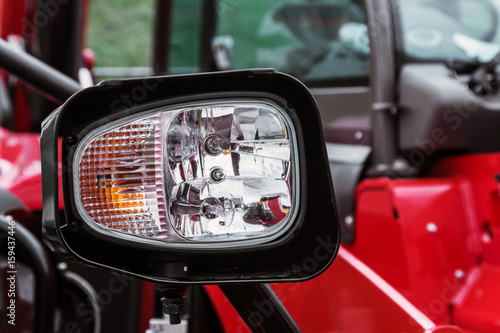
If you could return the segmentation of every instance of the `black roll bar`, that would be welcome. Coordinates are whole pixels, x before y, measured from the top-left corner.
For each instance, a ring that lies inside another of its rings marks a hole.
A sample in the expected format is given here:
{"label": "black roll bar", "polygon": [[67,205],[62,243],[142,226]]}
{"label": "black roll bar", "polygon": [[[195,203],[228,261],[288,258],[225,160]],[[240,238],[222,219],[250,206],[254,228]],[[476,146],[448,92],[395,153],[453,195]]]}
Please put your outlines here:
{"label": "black roll bar", "polygon": [[80,84],[73,79],[25,52],[16,50],[10,47],[6,41],[0,39],[0,68],[4,69],[43,92],[45,92],[60,101],[64,101],[76,92],[82,89]]}

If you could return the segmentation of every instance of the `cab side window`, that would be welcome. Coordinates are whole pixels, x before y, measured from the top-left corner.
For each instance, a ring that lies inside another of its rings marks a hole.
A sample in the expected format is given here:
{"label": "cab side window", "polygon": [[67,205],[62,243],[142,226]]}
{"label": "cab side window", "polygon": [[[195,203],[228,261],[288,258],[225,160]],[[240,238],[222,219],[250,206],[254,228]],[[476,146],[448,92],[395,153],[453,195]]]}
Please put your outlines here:
{"label": "cab side window", "polygon": [[199,38],[201,26],[201,4],[202,0],[174,0],[173,6],[169,61],[170,74],[176,74],[195,73],[200,71],[199,65],[200,47]]}
{"label": "cab side window", "polygon": [[[368,85],[369,71],[369,45],[365,14],[362,1],[356,0],[256,0],[252,1],[236,0],[220,0],[214,2],[216,17],[216,32],[212,42],[212,55],[217,69],[273,68],[293,75],[311,87],[357,86]],[[173,73],[177,73],[179,69],[196,71],[198,62],[196,58],[199,54],[199,34],[194,31],[201,28],[198,18],[201,14],[200,1],[192,0],[175,1],[171,64]]]}

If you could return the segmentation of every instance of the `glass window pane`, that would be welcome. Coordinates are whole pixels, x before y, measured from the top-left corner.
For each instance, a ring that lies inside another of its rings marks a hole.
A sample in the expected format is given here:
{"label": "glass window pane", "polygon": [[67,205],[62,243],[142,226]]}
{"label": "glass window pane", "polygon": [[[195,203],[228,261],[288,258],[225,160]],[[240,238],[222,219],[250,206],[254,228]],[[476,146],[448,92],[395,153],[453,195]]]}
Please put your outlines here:
{"label": "glass window pane", "polygon": [[170,74],[189,73],[199,72],[199,36],[201,16],[201,0],[175,0],[173,6],[171,38],[170,59]]}
{"label": "glass window pane", "polygon": [[217,36],[214,43],[222,43],[229,52],[230,67],[234,69],[265,67],[271,67],[295,76],[311,86],[357,85],[368,83],[369,67],[369,44],[365,21],[364,8],[357,2],[346,0],[300,1],[272,0],[251,1],[221,0],[217,9],[219,18]]}

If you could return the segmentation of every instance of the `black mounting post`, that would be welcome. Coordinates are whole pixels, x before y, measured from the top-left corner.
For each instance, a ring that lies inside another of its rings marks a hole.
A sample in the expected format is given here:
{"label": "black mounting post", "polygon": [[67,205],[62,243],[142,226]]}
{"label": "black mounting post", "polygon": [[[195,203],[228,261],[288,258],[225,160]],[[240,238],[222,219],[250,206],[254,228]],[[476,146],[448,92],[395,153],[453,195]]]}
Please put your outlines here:
{"label": "black mounting post", "polygon": [[302,332],[272,289],[268,284],[240,284],[238,285],[220,285],[219,287],[245,322],[252,332],[274,332],[293,333]]}

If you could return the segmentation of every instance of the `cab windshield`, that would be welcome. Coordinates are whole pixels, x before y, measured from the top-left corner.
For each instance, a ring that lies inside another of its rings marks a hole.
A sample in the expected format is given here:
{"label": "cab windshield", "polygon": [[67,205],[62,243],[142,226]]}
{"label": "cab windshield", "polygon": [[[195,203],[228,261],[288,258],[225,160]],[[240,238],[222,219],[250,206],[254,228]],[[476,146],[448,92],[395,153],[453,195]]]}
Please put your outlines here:
{"label": "cab windshield", "polygon": [[[216,25],[211,50],[215,69],[272,68],[293,75],[310,87],[324,87],[368,85],[370,69],[370,52],[366,13],[363,0],[220,0],[216,2]],[[394,0],[392,12],[401,61],[489,61],[500,51],[500,31],[499,26],[500,0]],[[175,0],[174,5],[174,22],[170,60],[172,74],[209,70],[200,66],[200,57],[208,57],[200,51],[198,34],[203,33],[202,20],[193,18],[202,17],[202,0]],[[385,23],[381,14],[380,22],[368,22],[372,33],[376,33],[376,25]]]}

